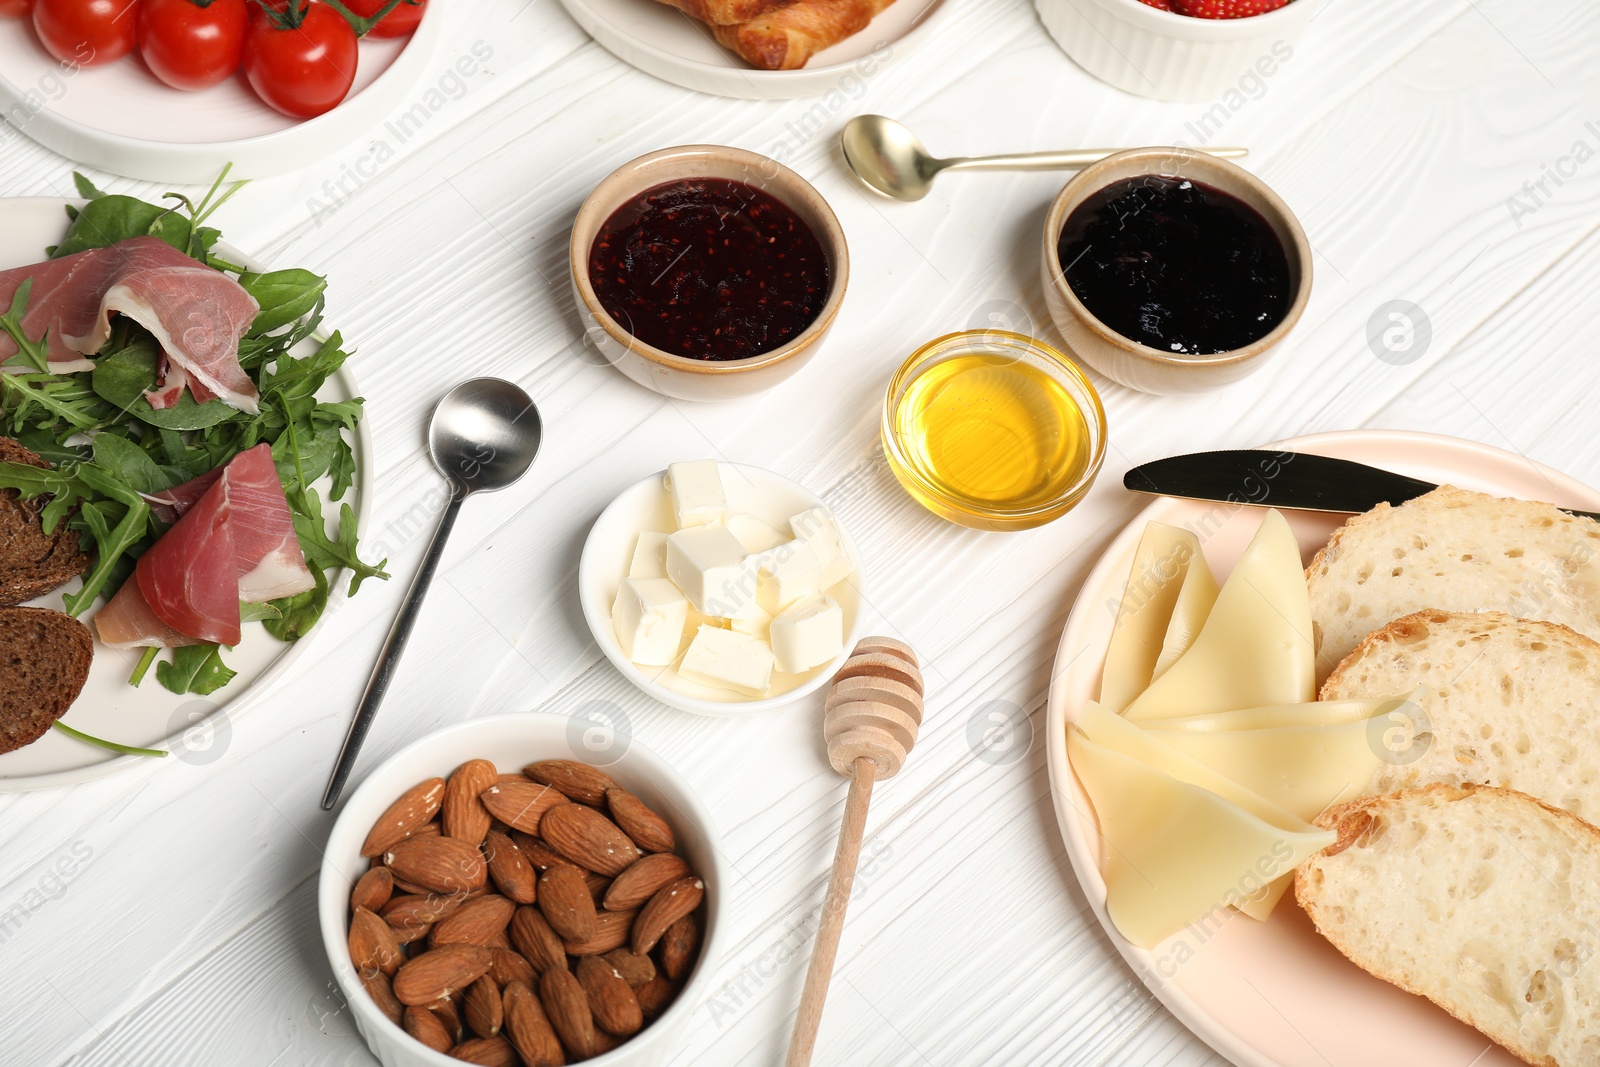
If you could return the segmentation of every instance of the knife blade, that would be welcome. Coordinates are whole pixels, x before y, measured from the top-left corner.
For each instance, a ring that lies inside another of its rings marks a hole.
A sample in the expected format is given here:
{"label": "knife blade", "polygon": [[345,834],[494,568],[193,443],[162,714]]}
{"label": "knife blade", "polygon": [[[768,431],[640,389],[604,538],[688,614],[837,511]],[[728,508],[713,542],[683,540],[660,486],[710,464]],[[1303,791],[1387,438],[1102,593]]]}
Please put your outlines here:
{"label": "knife blade", "polygon": [[[1366,512],[1384,501],[1394,506],[1438,488],[1436,484],[1353,461],[1290,451],[1260,450],[1218,450],[1164,458],[1132,468],[1124,476],[1124,487],[1134,492],[1284,509],[1352,513]],[[1600,513],[1563,508],[1570,514],[1600,520]]]}

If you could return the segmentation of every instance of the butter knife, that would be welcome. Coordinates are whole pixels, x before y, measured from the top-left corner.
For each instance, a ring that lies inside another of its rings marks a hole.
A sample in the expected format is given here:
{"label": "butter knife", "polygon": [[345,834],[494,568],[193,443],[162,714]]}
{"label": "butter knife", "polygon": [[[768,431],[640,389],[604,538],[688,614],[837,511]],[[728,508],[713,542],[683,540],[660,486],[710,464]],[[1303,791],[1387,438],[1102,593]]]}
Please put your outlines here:
{"label": "butter knife", "polygon": [[[1437,484],[1352,461],[1289,451],[1261,450],[1221,450],[1170,457],[1133,467],[1124,475],[1124,486],[1134,492],[1284,509],[1350,513],[1364,512],[1383,502],[1397,505],[1437,488]],[[1564,508],[1570,514],[1600,520],[1600,513]]]}

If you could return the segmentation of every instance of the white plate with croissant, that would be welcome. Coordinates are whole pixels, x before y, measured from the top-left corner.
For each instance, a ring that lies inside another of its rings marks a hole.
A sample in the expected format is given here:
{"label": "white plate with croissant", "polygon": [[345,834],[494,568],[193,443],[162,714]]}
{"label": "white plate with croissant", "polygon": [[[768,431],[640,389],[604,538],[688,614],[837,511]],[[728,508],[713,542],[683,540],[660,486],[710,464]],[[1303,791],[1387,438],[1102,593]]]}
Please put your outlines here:
{"label": "white plate with croissant", "polygon": [[883,65],[920,42],[949,0],[602,0],[560,0],[570,15],[600,44],[626,62],[661,79],[708,94],[749,99],[782,99],[817,96],[836,89],[854,97]]}

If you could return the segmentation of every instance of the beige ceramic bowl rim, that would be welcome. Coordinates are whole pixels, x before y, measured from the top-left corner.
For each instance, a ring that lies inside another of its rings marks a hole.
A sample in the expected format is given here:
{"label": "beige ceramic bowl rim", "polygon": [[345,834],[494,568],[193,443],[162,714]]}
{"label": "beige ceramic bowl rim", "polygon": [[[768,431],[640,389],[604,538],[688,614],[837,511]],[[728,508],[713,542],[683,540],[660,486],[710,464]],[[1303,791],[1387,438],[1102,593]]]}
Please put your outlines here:
{"label": "beige ceramic bowl rim", "polygon": [[[1019,519],[1036,517],[1071,508],[1093,485],[1103,464],[1108,444],[1108,424],[1102,400],[1092,382],[1076,363],[1052,345],[1024,334],[996,329],[977,329],[954,332],[937,337],[921,345],[907,357],[890,380],[884,399],[881,431],[884,447],[891,452],[897,466],[916,482],[919,489],[947,506],[996,519]],[[952,349],[980,347],[984,341],[1001,341],[1027,350],[1040,357],[1062,377],[1067,378],[1087,396],[1092,406],[1092,412],[1080,410],[1096,431],[1096,449],[1083,473],[1071,488],[1047,503],[1027,508],[1006,508],[977,505],[969,499],[952,496],[917,474],[915,465],[908,463],[892,429],[895,402],[912,380],[925,369],[917,366],[932,351],[943,346]]]}
{"label": "beige ceramic bowl rim", "polygon": [[[808,180],[769,156],[730,146],[695,144],[659,149],[634,158],[611,172],[588,194],[577,212],[569,241],[569,267],[576,291],[589,313],[613,340],[648,360],[675,370],[714,376],[768,368],[798,354],[818,341],[832,325],[844,298],[849,278],[848,248],[843,228],[829,204]],[[595,232],[626,199],[661,183],[648,180],[649,169],[668,160],[721,157],[758,169],[777,189],[762,189],[790,205],[789,196],[804,201],[824,225],[816,235],[828,256],[830,272],[828,297],[815,320],[793,339],[778,348],[739,360],[711,361],[680,356],[647,344],[624,329],[602,306],[592,286],[588,271],[589,247],[580,247],[579,231],[585,221],[593,218]]]}
{"label": "beige ceramic bowl rim", "polygon": [[[1075,316],[1101,340],[1143,360],[1164,367],[1207,369],[1249,361],[1277,345],[1296,325],[1310,300],[1313,266],[1310,245],[1299,222],[1286,203],[1261,179],[1230,161],[1180,147],[1147,147],[1122,151],[1106,157],[1077,173],[1055,197],[1048,212],[1043,233],[1043,252],[1053,290]],[[1086,308],[1067,281],[1058,261],[1057,245],[1069,212],[1094,192],[1111,183],[1103,176],[1127,161],[1145,159],[1155,162],[1175,158],[1202,171],[1209,167],[1250,187],[1267,203],[1291,237],[1285,255],[1299,264],[1300,280],[1292,302],[1281,321],[1269,333],[1246,346],[1213,355],[1197,356],[1176,355],[1139,343],[1111,329]]]}

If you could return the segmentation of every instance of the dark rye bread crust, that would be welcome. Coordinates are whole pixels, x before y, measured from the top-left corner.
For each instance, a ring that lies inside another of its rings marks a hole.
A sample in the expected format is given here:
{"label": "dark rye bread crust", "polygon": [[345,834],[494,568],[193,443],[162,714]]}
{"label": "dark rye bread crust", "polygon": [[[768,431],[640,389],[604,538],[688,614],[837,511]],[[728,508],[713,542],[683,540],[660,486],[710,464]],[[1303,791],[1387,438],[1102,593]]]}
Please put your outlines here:
{"label": "dark rye bread crust", "polygon": [[86,626],[66,614],[39,608],[0,607],[0,753],[13,751],[38,740],[73,703],[86,681],[93,655],[93,640]]}
{"label": "dark rye bread crust", "polygon": [[[80,550],[78,534],[62,523],[53,534],[45,534],[41,519],[42,501],[22,501],[15,489],[0,490],[0,606],[18,605],[52,591],[87,570],[91,559]],[[50,465],[38,455],[9,438],[0,437],[0,460],[47,469]]]}

